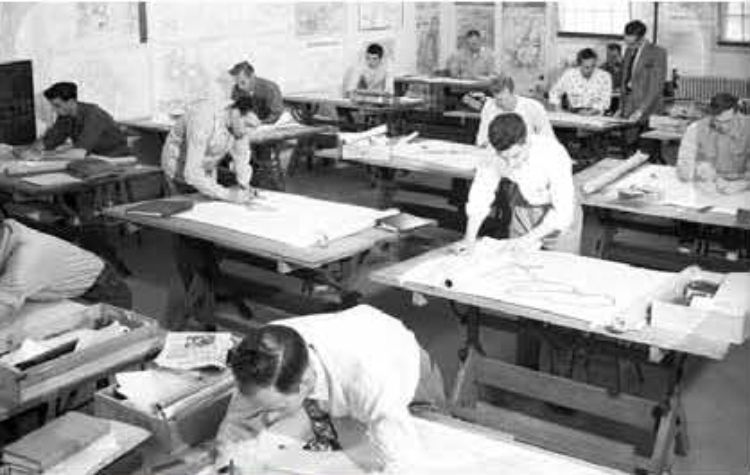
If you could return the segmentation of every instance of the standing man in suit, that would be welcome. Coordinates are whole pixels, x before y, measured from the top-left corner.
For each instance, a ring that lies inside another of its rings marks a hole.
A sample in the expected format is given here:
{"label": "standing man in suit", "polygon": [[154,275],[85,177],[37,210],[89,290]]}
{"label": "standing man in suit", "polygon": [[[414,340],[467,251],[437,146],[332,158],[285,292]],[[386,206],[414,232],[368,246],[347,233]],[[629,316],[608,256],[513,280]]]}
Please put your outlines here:
{"label": "standing man in suit", "polygon": [[641,132],[647,125],[649,116],[654,113],[660,113],[663,106],[663,89],[667,73],[667,55],[666,50],[647,41],[645,37],[647,29],[644,23],[638,20],[633,20],[626,25],[624,31],[624,40],[626,44],[626,51],[624,56],[621,89],[622,94],[619,115],[634,121],[637,125],[628,131],[625,137],[627,152],[632,152]]}
{"label": "standing man in suit", "polygon": [[667,54],[665,49],[648,42],[645,38],[647,28],[641,21],[636,20],[627,24],[625,28],[624,40],[627,46],[624,59],[621,88],[623,99],[620,112],[622,116],[639,122],[647,120],[649,115],[661,112],[663,105],[663,89],[667,74]]}

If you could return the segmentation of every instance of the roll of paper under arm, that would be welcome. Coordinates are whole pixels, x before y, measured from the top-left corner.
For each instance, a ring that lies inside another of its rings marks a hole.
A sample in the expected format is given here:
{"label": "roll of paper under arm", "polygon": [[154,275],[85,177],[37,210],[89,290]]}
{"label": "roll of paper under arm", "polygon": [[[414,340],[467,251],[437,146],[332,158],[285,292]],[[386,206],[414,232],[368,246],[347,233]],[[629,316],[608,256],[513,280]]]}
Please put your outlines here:
{"label": "roll of paper under arm", "polygon": [[589,180],[582,184],[581,189],[583,193],[588,194],[595,193],[616,180],[625,174],[643,164],[649,159],[649,156],[639,151],[615,167],[603,173],[596,177]]}

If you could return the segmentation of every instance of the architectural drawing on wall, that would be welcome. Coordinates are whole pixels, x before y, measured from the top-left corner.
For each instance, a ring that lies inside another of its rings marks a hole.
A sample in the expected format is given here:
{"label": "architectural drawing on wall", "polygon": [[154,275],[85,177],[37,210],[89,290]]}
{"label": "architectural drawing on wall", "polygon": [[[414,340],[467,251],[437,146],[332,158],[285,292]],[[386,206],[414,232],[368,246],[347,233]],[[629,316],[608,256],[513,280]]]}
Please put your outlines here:
{"label": "architectural drawing on wall", "polygon": [[668,68],[677,68],[682,75],[689,74],[702,75],[709,67],[709,61],[715,38],[708,33],[713,31],[718,5],[704,2],[687,3],[679,2],[664,2],[659,5],[657,43],[668,50]]}
{"label": "architectural drawing on wall", "polygon": [[403,22],[403,2],[364,2],[359,4],[359,31],[395,29],[402,27]]}
{"label": "architectural drawing on wall", "polygon": [[462,47],[467,32],[471,30],[478,30],[481,34],[485,45],[491,49],[494,49],[495,41],[495,4],[491,2],[462,2],[456,4],[455,8],[456,12],[456,21],[457,47]]}
{"label": "architectural drawing on wall", "polygon": [[545,58],[547,30],[545,4],[525,3],[504,3],[502,15],[502,56],[504,68],[504,72],[513,77],[516,83],[516,90],[523,94],[527,93],[545,73]]}
{"label": "architectural drawing on wall", "polygon": [[434,2],[416,3],[416,13],[417,49],[417,71],[421,74],[431,74],[439,68],[440,23],[440,3]]}
{"label": "architectural drawing on wall", "polygon": [[294,10],[295,22],[295,32],[296,36],[301,38],[314,37],[330,37],[341,36],[345,30],[345,5],[341,2],[300,2],[295,4]]}

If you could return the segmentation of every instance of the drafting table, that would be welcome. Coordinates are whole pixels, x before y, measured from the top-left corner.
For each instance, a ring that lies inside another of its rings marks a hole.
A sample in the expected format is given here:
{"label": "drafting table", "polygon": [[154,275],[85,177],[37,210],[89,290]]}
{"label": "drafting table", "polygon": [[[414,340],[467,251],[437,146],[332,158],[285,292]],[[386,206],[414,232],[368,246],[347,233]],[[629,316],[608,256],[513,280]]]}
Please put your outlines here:
{"label": "drafting table", "polygon": [[[165,218],[144,216],[126,213],[130,205],[122,205],[105,210],[105,214],[109,217],[168,232],[178,236],[198,239],[214,245],[221,256],[237,260],[284,275],[302,280],[304,285],[303,289],[310,291],[315,283],[322,283],[330,285],[338,291],[342,304],[346,306],[357,301],[360,295],[351,289],[352,281],[367,254],[378,245],[386,243],[396,243],[399,239],[398,234],[379,229],[374,226],[328,242],[323,245],[316,245],[301,247],[243,232],[174,216]],[[199,195],[182,195],[169,199],[191,199],[197,204],[211,201]],[[283,193],[275,192],[280,195],[299,196]]]}
{"label": "drafting table", "polygon": [[[139,196],[144,198],[142,188],[160,195],[164,192],[161,167],[136,164],[118,166],[111,174],[79,180],[74,180],[64,172],[55,175],[66,177],[70,180],[52,180],[41,185],[27,181],[51,176],[47,173],[15,176],[0,174],[0,207],[6,214],[43,231],[62,236],[69,240],[78,241],[85,247],[102,254],[113,262],[124,267],[117,259],[113,249],[106,243],[102,236],[105,223],[101,218],[101,209],[112,204],[133,202]],[[55,222],[51,223],[40,216],[51,215]],[[41,213],[39,218],[35,217],[37,213]]]}
{"label": "drafting table", "polygon": [[[693,332],[676,334],[649,326],[631,329],[618,333],[608,331],[605,326],[592,326],[588,321],[557,312],[455,289],[446,285],[432,285],[408,276],[422,265],[450,257],[449,247],[445,247],[373,272],[369,277],[375,282],[409,291],[419,295],[449,300],[465,328],[465,343],[459,354],[461,363],[451,399],[452,412],[463,419],[490,425],[536,445],[630,472],[640,468],[648,473],[661,474],[673,449],[680,455],[687,452],[686,418],[680,397],[680,381],[687,355],[720,360],[728,353],[730,343],[706,338]],[[487,357],[480,346],[480,330],[485,327],[508,331],[530,332],[555,348],[570,348],[574,355],[581,351],[591,355],[614,357],[618,363],[624,361],[653,366],[665,383],[664,392],[653,399],[620,391],[619,374],[614,389],[573,380],[573,373],[559,376]],[[488,386],[622,423],[642,431],[653,449],[651,453],[636,452],[633,446],[609,437],[603,437],[483,402],[477,385]],[[657,347],[667,356],[655,364],[647,354]],[[468,306],[466,312],[458,312],[456,304]],[[601,262],[606,266],[622,264]],[[502,281],[504,274],[493,277]]]}
{"label": "drafting table", "polygon": [[[486,475],[495,474],[500,470],[527,475],[545,475],[553,472],[562,475],[625,475],[625,473],[552,452],[515,440],[508,434],[436,413],[425,412],[414,416],[417,434],[429,460],[423,461],[426,466],[415,468],[413,473]],[[293,473],[300,475],[332,475],[337,474],[358,475],[372,472],[377,468],[375,455],[367,440],[362,426],[351,420],[336,420],[337,431],[344,450],[332,452],[309,452],[298,449],[305,441],[275,433],[273,427],[264,433],[258,441],[248,440],[244,453],[255,453],[255,461],[266,469],[252,472],[261,475],[280,475]],[[163,468],[159,466],[149,467],[154,475],[204,475],[212,473],[207,448],[196,447]],[[251,467],[243,465],[243,460],[238,451],[237,466],[244,473]],[[241,443],[236,450],[243,451]]]}
{"label": "drafting table", "polygon": [[[750,222],[738,219],[737,208],[750,209],[750,191],[733,196],[720,195],[716,193],[703,193],[695,185],[679,183],[675,176],[675,167],[647,163],[593,194],[579,193],[584,210],[584,226],[581,253],[608,259],[617,253],[618,248],[626,248],[615,240],[618,229],[630,229],[662,234],[673,232],[673,223],[682,222],[708,227],[738,230],[746,235],[750,230]],[[668,254],[642,249],[634,249],[631,245],[628,250],[643,255],[643,265],[668,269],[696,263],[704,266],[717,267],[723,270],[743,270],[748,268],[748,262],[735,262],[720,261],[707,255],[694,255]],[[623,161],[609,158],[603,160],[576,174],[574,178],[578,186],[618,166]],[[638,199],[621,199],[617,190],[642,181],[643,185],[655,187],[662,196]],[[666,220],[669,227],[659,226],[658,220]]]}
{"label": "drafting table", "polygon": [[[558,129],[571,129],[589,132],[604,133],[619,129],[626,128],[633,125],[633,122],[623,119],[604,116],[588,116],[560,111],[548,111],[547,114],[553,128]],[[446,117],[461,119],[464,122],[478,121],[481,113],[472,111],[449,111],[442,114]]]}
{"label": "drafting table", "polygon": [[338,121],[333,121],[344,130],[359,130],[385,123],[393,130],[402,130],[406,112],[422,105],[424,101],[418,98],[391,96],[377,96],[358,99],[357,95],[351,98],[323,92],[302,92],[284,95],[284,102],[290,108],[295,119],[304,124],[330,123],[333,119],[318,115],[322,107],[334,108],[339,116]]}
{"label": "drafting table", "polygon": [[399,138],[392,138],[387,145],[372,146],[365,144],[344,145],[342,151],[342,159],[375,167],[379,194],[379,207],[384,208],[392,206],[397,191],[400,187],[406,190],[435,194],[452,198],[460,210],[467,196],[453,197],[452,191],[397,182],[397,171],[404,171],[425,174],[467,181],[472,179],[478,162],[487,154],[487,150],[471,145],[441,140],[417,139],[405,144],[398,145]]}
{"label": "drafting table", "polygon": [[684,134],[684,131],[652,129],[641,134],[640,138],[647,141],[656,143],[656,147],[652,147],[654,153],[653,163],[665,163],[664,157],[666,156],[666,148],[671,144],[675,144],[679,145]]}

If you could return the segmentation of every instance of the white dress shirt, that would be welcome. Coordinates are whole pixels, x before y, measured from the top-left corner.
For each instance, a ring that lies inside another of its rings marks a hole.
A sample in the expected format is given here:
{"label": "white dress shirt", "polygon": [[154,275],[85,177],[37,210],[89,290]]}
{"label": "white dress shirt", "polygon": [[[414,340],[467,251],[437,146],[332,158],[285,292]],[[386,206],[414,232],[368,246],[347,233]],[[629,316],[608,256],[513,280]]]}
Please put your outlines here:
{"label": "white dress shirt", "polygon": [[497,155],[490,156],[478,166],[469,194],[466,210],[468,216],[485,219],[495,199],[497,187],[502,177],[506,177],[516,183],[523,197],[531,206],[551,206],[546,219],[551,219],[556,229],[562,232],[573,224],[576,204],[575,191],[572,174],[572,162],[565,148],[555,138],[530,134],[527,139],[529,143],[529,158],[516,169],[508,169]]}
{"label": "white dress shirt", "polygon": [[555,105],[560,105],[562,95],[566,93],[571,107],[575,109],[584,108],[594,109],[602,113],[610,108],[612,89],[612,80],[609,73],[599,68],[595,68],[590,78],[585,78],[578,67],[567,69],[549,92],[549,103]]}
{"label": "white dress shirt", "polygon": [[476,145],[483,147],[489,145],[488,130],[493,119],[498,115],[505,113],[516,113],[520,115],[526,124],[529,135],[534,134],[547,135],[551,137],[555,137],[553,130],[545,109],[542,104],[535,100],[517,95],[517,103],[514,111],[508,111],[500,108],[497,104],[494,98],[489,98],[485,103],[481,111],[480,122],[476,138]]}
{"label": "white dress shirt", "polygon": [[413,400],[420,376],[420,347],[413,333],[398,320],[370,306],[361,305],[341,312],[315,315],[275,321],[274,324],[289,326],[299,332],[310,346],[311,365],[317,375],[315,388],[309,397],[318,400],[333,418],[350,417],[367,425],[369,437],[385,469],[397,472],[412,465],[421,450],[416,432],[407,406]]}

